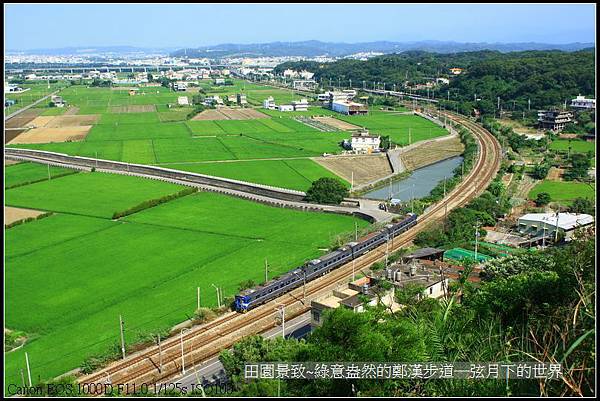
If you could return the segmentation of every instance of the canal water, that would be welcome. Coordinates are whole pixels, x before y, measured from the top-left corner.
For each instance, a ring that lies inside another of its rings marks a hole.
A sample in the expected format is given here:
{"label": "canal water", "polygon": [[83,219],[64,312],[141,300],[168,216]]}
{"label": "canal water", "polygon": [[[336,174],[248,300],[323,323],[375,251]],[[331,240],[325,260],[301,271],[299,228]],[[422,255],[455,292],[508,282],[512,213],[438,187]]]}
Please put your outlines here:
{"label": "canal water", "polygon": [[369,192],[363,195],[364,198],[368,198],[382,200],[388,200],[391,192],[391,198],[398,199],[403,202],[410,201],[412,195],[416,199],[428,196],[433,189],[446,177],[449,179],[453,177],[453,170],[461,164],[463,156],[457,156],[413,171],[409,177],[391,183],[391,184]]}

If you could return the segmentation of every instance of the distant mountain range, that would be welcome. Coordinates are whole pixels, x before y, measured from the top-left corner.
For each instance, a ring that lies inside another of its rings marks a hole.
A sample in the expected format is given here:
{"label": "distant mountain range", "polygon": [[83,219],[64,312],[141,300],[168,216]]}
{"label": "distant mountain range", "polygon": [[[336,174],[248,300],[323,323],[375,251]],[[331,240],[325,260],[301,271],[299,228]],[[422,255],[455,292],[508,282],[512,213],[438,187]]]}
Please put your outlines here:
{"label": "distant mountain range", "polygon": [[514,43],[463,43],[451,41],[424,41],[402,42],[380,41],[360,43],[336,43],[312,40],[297,42],[277,42],[253,44],[223,44],[194,48],[178,49],[174,47],[159,47],[155,48],[128,46],[96,46],[82,47],[46,48],[23,50],[7,50],[5,54],[46,55],[78,55],[107,54],[119,55],[140,53],[145,54],[162,53],[177,57],[185,56],[215,59],[225,57],[291,56],[310,57],[322,56],[341,57],[363,52],[396,53],[414,50],[442,53],[453,53],[486,50],[493,50],[503,52],[531,50],[551,50],[574,51],[586,48],[595,47],[595,43],[585,43],[553,44],[532,42]]}
{"label": "distant mountain range", "polygon": [[6,54],[45,55],[54,55],[58,56],[77,55],[104,54],[114,54],[118,55],[139,53],[148,54],[160,53],[167,54],[177,49],[176,47],[164,48],[152,48],[129,46],[89,46],[87,47],[74,47],[52,48],[46,48],[23,50],[6,50]]}
{"label": "distant mountain range", "polygon": [[462,43],[450,41],[430,41],[398,42],[382,41],[359,43],[334,43],[312,40],[299,42],[276,42],[257,44],[223,44],[212,46],[201,47],[194,49],[180,49],[170,54],[174,56],[179,56],[217,58],[224,57],[293,56],[313,57],[324,55],[334,57],[342,57],[363,52],[398,53],[413,50],[417,50],[440,53],[452,53],[485,50],[493,50],[503,52],[534,50],[552,50],[575,51],[591,47],[595,47],[595,43],[552,44],[531,42],[517,43]]}

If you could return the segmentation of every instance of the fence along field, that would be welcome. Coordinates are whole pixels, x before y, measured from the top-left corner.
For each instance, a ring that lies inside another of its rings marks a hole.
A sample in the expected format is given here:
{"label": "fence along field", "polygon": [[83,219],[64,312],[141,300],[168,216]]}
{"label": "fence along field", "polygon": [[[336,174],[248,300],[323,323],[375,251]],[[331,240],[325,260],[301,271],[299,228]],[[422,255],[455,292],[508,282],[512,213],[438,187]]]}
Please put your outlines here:
{"label": "fence along field", "polygon": [[[264,278],[264,258],[269,260],[270,278],[321,254],[320,248],[325,248],[335,242],[337,233],[353,231],[355,221],[361,229],[369,224],[349,216],[304,212],[272,207],[212,193],[195,193],[126,217],[119,221],[73,214],[58,214],[7,230],[6,280],[7,286],[7,328],[23,331],[35,339],[19,350],[6,354],[6,383],[20,383],[19,369],[24,366],[24,352],[28,351],[33,377],[45,379],[56,376],[79,366],[86,357],[106,351],[119,342],[118,315],[124,315],[126,342],[133,343],[142,335],[170,327],[189,318],[196,307],[196,286],[201,288],[202,306],[216,306],[216,294],[211,284],[221,286],[226,297],[235,295],[239,282],[250,278],[260,283]],[[88,210],[96,215],[102,200],[89,197]]]}

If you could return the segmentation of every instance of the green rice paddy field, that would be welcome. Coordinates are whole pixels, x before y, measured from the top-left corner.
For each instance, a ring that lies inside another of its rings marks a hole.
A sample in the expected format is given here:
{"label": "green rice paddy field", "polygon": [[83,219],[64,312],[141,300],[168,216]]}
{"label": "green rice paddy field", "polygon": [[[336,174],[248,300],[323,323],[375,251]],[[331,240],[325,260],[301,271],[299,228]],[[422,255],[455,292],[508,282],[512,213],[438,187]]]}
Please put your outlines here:
{"label": "green rice paddy field", "polygon": [[28,351],[33,378],[48,379],[77,367],[89,356],[105,352],[119,341],[118,318],[124,316],[126,341],[133,344],[142,334],[170,327],[189,318],[196,306],[196,286],[201,288],[202,306],[216,306],[216,296],[212,284],[222,287],[224,296],[232,296],[237,293],[238,284],[246,278],[261,282],[264,276],[264,258],[268,259],[272,277],[322,254],[319,249],[329,247],[340,233],[353,231],[355,221],[362,228],[368,226],[367,222],[347,216],[281,209],[226,196],[209,193],[195,193],[128,216],[116,221],[109,219],[113,212],[138,204],[142,201],[178,191],[180,186],[131,177],[98,173],[79,173],[73,175],[6,190],[6,204],[57,212],[51,216],[6,230],[6,328],[25,331],[30,339],[23,348],[6,354],[6,383],[20,383],[20,369],[24,367],[24,352]]}
{"label": "green rice paddy field", "polygon": [[283,187],[302,191],[306,191],[310,186],[312,182],[322,177],[338,178],[349,188],[350,184],[323,167],[309,159],[288,159],[286,160],[268,160],[252,161],[185,164],[176,164],[165,166],[170,168],[229,178],[244,181],[259,182],[263,184],[278,187]]}
{"label": "green rice paddy field", "polygon": [[[196,306],[196,287],[201,288],[203,306],[214,306],[217,300],[212,284],[222,286],[225,297],[236,294],[241,280],[263,281],[265,257],[269,262],[271,275],[279,274],[322,254],[321,249],[330,247],[341,233],[353,231],[355,222],[362,228],[369,224],[354,217],[281,209],[212,193],[196,193],[111,221],[114,212],[123,211],[144,202],[180,191],[182,186],[134,177],[96,173],[76,173],[47,180],[47,167],[26,163],[7,167],[5,185],[26,184],[5,190],[5,204],[53,212],[52,216],[6,229],[6,328],[26,332],[29,340],[23,348],[6,354],[6,383],[20,383],[20,369],[24,367],[24,351],[29,354],[33,378],[49,379],[79,366],[89,356],[105,352],[119,341],[118,318],[124,316],[126,341],[131,344],[143,334],[173,326],[189,318]],[[145,164],[151,164],[305,191],[316,178],[335,176],[309,158],[326,153],[340,153],[339,142],[350,137],[348,132],[320,132],[293,119],[296,114],[333,114],[318,107],[306,113],[289,114],[267,111],[268,118],[249,120],[188,121],[189,108],[167,108],[181,95],[160,87],[142,88],[142,95],[130,96],[127,91],[76,85],[60,91],[63,98],[81,114],[98,114],[100,118],[83,141],[15,146]],[[443,130],[420,117],[393,115],[375,111],[365,117],[337,117],[370,128],[372,132],[390,136],[399,143],[406,140],[410,126],[415,141],[445,134]],[[215,88],[208,82],[203,82],[209,93],[237,93],[243,88],[251,102],[259,102],[271,95],[281,104],[296,97],[291,92],[235,80],[235,87]],[[121,113],[117,106],[149,106],[145,112]],[[63,174],[64,170],[51,168],[51,175]],[[47,107],[43,114],[60,113]]]}
{"label": "green rice paddy field", "polygon": [[[111,88],[90,88],[80,85],[73,85],[61,91],[63,98],[71,105],[79,108],[78,114],[99,114],[99,119],[82,142],[75,142],[13,145],[19,147],[55,151],[75,155],[146,164],[172,165],[177,164],[194,171],[206,171],[217,176],[230,177],[240,171],[242,180],[297,189],[306,187],[303,179],[299,181],[298,176],[313,178],[320,176],[331,176],[330,172],[307,158],[341,151],[340,143],[349,137],[348,132],[322,132],[293,119],[298,115],[330,115],[370,129],[374,133],[389,135],[393,141],[402,144],[408,143],[408,128],[412,128],[412,142],[447,134],[443,129],[420,117],[394,114],[374,110],[367,116],[344,116],[319,107],[313,107],[308,112],[290,113],[262,110],[270,117],[250,120],[187,121],[190,107],[167,109],[167,103],[174,103],[180,94],[163,87],[141,87],[138,95],[130,96],[128,91]],[[278,102],[286,102],[295,96],[291,91],[234,80],[235,85],[223,87],[212,85],[212,80],[200,83],[210,93],[235,93],[244,90],[248,95],[261,101],[268,96],[274,96]],[[231,160],[281,159],[283,158],[306,158],[305,163],[295,163],[293,174],[274,177],[268,167],[284,163],[256,163],[242,173],[239,168],[221,163],[197,168],[192,163]],[[154,106],[144,112],[116,113],[116,106]]]}
{"label": "green rice paddy field", "polygon": [[566,152],[571,146],[571,152],[578,153],[585,153],[589,151],[595,152],[595,142],[590,142],[582,140],[577,139],[573,140],[563,139],[559,139],[552,142],[549,148],[552,149]]}
{"label": "green rice paddy field", "polygon": [[25,162],[16,164],[5,166],[6,171],[5,176],[5,188],[9,188],[48,179],[48,173],[50,173],[50,179],[57,176],[74,173],[74,170],[59,167],[49,166],[35,163]]}
{"label": "green rice paddy field", "polygon": [[448,135],[447,131],[441,127],[419,116],[413,115],[403,115],[381,111],[370,111],[368,115],[354,116],[348,116],[338,115],[337,118],[368,129],[372,132],[382,135],[389,135],[391,140],[396,143],[403,146],[409,144],[409,128],[411,136],[411,143],[441,136]]}
{"label": "green rice paddy field", "polygon": [[589,185],[585,183],[577,182],[544,180],[535,186],[528,195],[529,199],[535,199],[538,193],[547,192],[550,196],[552,201],[567,205],[570,205],[574,199],[579,197],[593,199],[595,198],[595,185]]}

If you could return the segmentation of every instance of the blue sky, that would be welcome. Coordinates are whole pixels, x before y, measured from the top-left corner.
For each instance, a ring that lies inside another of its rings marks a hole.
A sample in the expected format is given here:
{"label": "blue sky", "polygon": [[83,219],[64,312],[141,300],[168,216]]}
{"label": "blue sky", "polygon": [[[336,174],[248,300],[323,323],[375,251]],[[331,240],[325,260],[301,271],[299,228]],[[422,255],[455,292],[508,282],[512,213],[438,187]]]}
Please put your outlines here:
{"label": "blue sky", "polygon": [[488,5],[452,4],[409,5],[403,4],[302,4],[298,5],[278,4],[171,4],[167,5],[153,4],[39,4],[35,5],[9,4],[5,6],[5,49],[57,48],[71,46],[97,46],[126,45],[146,47],[194,47],[227,43],[261,43],[275,41],[289,41],[316,40],[349,43],[382,40],[396,41],[449,40],[460,42],[542,42],[554,44],[595,41],[595,4],[568,5],[548,4],[513,5],[505,4]]}

